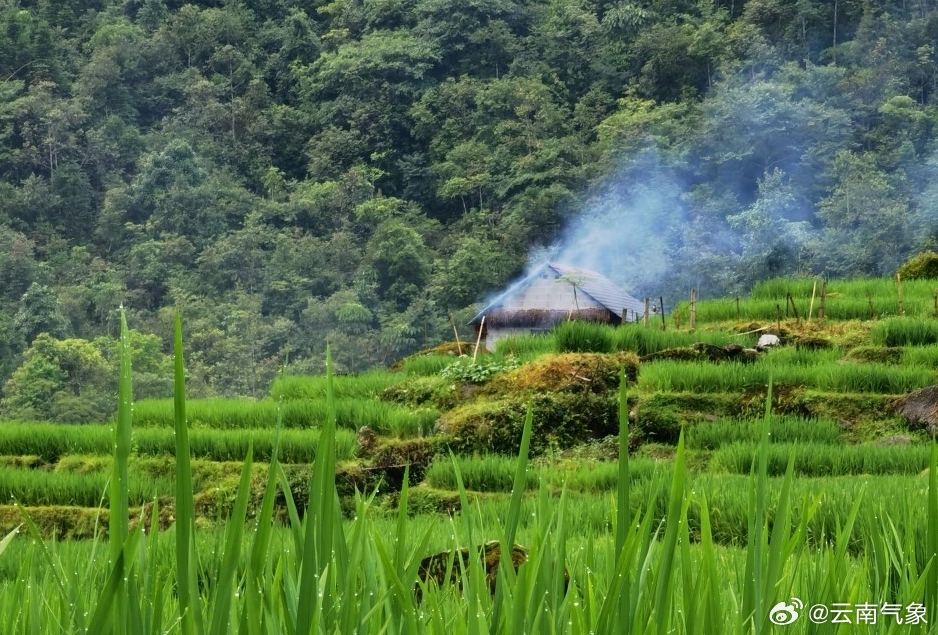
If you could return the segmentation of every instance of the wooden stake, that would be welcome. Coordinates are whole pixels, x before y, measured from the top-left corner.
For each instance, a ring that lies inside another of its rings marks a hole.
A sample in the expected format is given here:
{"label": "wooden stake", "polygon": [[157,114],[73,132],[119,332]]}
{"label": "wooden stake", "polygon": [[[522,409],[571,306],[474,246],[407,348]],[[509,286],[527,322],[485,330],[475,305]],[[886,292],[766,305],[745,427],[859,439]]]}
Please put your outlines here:
{"label": "wooden stake", "polygon": [[875,317],[874,308],[872,301],[872,296],[870,291],[867,291],[867,296],[870,313],[870,318],[872,321]]}
{"label": "wooden stake", "polygon": [[936,314],[938,314],[938,287],[937,287],[933,289],[933,293],[934,307],[933,309]]}
{"label": "wooden stake", "polygon": [[898,272],[896,275],[897,286],[898,302],[898,311],[899,315],[903,315],[904,313],[903,307],[902,294],[901,276]]}
{"label": "wooden stake", "polygon": [[810,323],[812,316],[815,298],[817,287],[817,280],[815,279],[813,286],[811,300],[809,306],[809,310],[807,316],[806,323]]}
{"label": "wooden stake", "polygon": [[690,329],[691,331],[695,330],[696,320],[696,289],[692,288],[691,290],[690,303]]}
{"label": "wooden stake", "polygon": [[457,328],[455,322],[452,312],[450,310],[449,315],[454,333],[455,338],[459,355],[461,357],[463,353],[462,353],[460,341],[458,334]]}
{"label": "wooden stake", "polygon": [[649,327],[650,323],[649,300],[648,296],[644,300],[644,325],[646,328]]}
{"label": "wooden stake", "polygon": [[777,325],[779,336],[781,333],[781,328],[780,324],[781,320],[781,312],[780,305],[776,303],[777,313]]}
{"label": "wooden stake", "polygon": [[739,320],[740,318],[740,300],[738,294],[735,298],[736,310],[736,319]]}
{"label": "wooden stake", "polygon": [[477,354],[481,339],[484,326],[485,319],[484,315],[480,323],[477,339],[473,355],[473,359],[472,363],[475,364]]}
{"label": "wooden stake", "polygon": [[[787,296],[788,301],[791,305],[792,311],[797,322],[801,320],[800,319],[795,302],[791,293],[789,292]],[[786,312],[787,314],[787,309]]]}
{"label": "wooden stake", "polygon": [[662,330],[666,330],[666,322],[665,317],[663,297],[660,297],[660,302],[659,309],[661,314],[662,322]]}

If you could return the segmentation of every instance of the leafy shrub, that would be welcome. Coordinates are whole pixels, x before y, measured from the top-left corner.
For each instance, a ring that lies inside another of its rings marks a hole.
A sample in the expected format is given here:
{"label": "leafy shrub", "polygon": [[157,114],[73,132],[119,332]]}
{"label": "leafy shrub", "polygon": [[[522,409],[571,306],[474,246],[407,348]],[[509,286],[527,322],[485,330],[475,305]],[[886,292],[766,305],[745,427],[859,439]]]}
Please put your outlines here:
{"label": "leafy shrub", "polygon": [[905,280],[922,279],[938,279],[938,253],[931,251],[925,251],[914,256],[900,266],[897,273]]}
{"label": "leafy shrub", "polygon": [[520,361],[513,358],[502,360],[487,360],[474,362],[468,358],[462,358],[440,370],[440,374],[443,378],[453,381],[461,381],[478,384],[483,383],[494,375],[512,370],[520,367]]}

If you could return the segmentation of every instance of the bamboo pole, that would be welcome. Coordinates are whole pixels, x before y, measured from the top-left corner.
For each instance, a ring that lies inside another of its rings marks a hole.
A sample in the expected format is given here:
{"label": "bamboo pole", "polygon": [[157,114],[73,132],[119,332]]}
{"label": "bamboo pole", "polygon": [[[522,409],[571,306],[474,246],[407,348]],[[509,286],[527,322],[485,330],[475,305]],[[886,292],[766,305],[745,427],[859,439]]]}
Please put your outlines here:
{"label": "bamboo pole", "polygon": [[452,312],[450,310],[449,315],[454,333],[456,344],[457,342],[457,347],[460,358],[463,353],[462,353],[460,341],[458,334],[457,328],[455,322]]}
{"label": "bamboo pole", "polygon": [[662,330],[666,330],[666,324],[664,306],[663,296],[659,298],[660,302],[659,308],[661,314],[662,322]]}
{"label": "bamboo pole", "polygon": [[817,280],[815,279],[813,286],[811,300],[809,306],[809,310],[807,316],[806,323],[810,323],[812,317],[815,298],[816,293],[817,289]]}
{"label": "bamboo pole", "polygon": [[481,339],[485,321],[485,316],[483,316],[482,320],[481,320],[478,333],[474,351],[472,363],[475,364],[477,354]]}

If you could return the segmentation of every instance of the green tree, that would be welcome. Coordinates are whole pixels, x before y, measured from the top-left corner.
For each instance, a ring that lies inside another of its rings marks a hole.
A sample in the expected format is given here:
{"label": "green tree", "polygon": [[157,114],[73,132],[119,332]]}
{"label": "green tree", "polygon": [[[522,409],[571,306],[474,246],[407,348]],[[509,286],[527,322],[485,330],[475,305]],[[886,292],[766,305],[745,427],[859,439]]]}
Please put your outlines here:
{"label": "green tree", "polygon": [[23,342],[30,343],[39,335],[43,333],[56,337],[65,337],[69,330],[69,326],[61,310],[56,293],[49,287],[33,282],[19,300],[19,306],[13,320],[13,327],[16,334]]}
{"label": "green tree", "polygon": [[25,352],[21,363],[4,386],[0,405],[4,417],[10,419],[44,421],[81,422],[106,420],[112,413],[116,383],[109,375],[108,365],[98,349],[89,341],[77,339],[57,339],[43,332],[36,338]]}

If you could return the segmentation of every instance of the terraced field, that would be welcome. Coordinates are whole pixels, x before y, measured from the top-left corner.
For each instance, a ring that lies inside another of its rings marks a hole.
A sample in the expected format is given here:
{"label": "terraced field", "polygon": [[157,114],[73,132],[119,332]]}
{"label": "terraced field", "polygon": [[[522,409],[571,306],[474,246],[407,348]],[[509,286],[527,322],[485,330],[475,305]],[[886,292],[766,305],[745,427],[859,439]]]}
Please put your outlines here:
{"label": "terraced field", "polygon": [[[539,632],[612,633],[627,630],[662,633],[832,632],[849,627],[809,619],[809,606],[851,605],[852,625],[869,632],[935,632],[938,620],[938,462],[927,423],[907,421],[896,405],[905,394],[938,383],[938,322],[934,306],[936,281],[903,282],[901,316],[895,281],[869,280],[826,284],[822,319],[814,281],[769,281],[744,298],[698,302],[691,332],[689,306],[679,306],[666,325],[609,327],[568,321],[547,335],[507,339],[472,362],[446,345],[402,361],[391,370],[339,377],[281,377],[263,402],[183,399],[180,343],[176,401],[130,401],[130,376],[123,377],[123,408],[115,422],[90,425],[0,423],[0,544],[0,632],[223,632]],[[528,561],[515,571],[507,559],[462,569],[456,550],[493,540],[524,545]],[[463,579],[459,586],[417,580],[422,577],[450,578],[445,569],[431,575],[425,557],[436,554]],[[800,615],[791,625],[775,626],[786,614],[773,612],[781,601]],[[780,346],[756,351],[757,338],[766,332],[779,336]]]}

